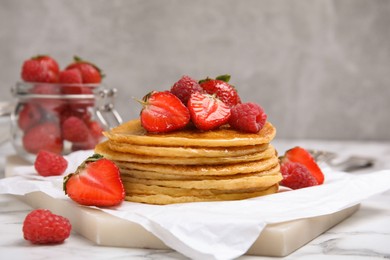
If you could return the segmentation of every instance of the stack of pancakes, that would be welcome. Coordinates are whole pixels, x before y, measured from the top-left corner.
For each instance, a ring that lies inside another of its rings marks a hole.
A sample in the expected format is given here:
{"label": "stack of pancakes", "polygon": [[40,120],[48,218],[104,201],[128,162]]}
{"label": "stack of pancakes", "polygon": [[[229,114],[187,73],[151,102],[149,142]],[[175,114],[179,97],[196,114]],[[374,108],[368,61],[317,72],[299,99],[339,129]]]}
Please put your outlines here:
{"label": "stack of pancakes", "polygon": [[201,131],[192,127],[179,131],[161,134],[148,133],[141,125],[140,120],[132,120],[104,133],[108,140],[97,145],[94,151],[116,163],[120,169],[122,180],[125,188],[127,201],[141,202],[152,204],[166,204],[186,202],[232,200],[244,199],[274,193],[278,190],[278,184],[282,177],[280,173],[279,164],[276,152],[270,141],[274,138],[276,130],[271,123],[267,122],[261,131],[255,134],[244,133],[231,129],[227,126],[216,130],[208,131]]}

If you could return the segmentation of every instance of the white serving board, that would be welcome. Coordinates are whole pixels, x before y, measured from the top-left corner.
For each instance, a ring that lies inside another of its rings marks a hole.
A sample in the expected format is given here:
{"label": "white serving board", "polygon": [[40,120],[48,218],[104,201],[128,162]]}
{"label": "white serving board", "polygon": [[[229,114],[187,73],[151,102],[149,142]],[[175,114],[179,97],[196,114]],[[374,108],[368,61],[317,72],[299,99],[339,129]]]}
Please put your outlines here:
{"label": "white serving board", "polygon": [[[20,199],[34,208],[45,208],[50,210],[54,213],[68,218],[72,224],[73,230],[88,239],[99,245],[108,246],[139,248],[169,249],[162,241],[139,225],[135,223],[113,216],[99,210],[80,206],[70,201],[55,199],[42,192],[34,192],[27,195],[19,197]],[[332,214],[280,223],[267,225],[253,245],[249,249],[246,254],[261,256],[275,256],[279,257],[288,255],[306,244],[321,234],[350,216],[358,210],[359,204]],[[11,176],[13,167],[17,165],[27,164],[16,157],[7,158],[6,176]]]}

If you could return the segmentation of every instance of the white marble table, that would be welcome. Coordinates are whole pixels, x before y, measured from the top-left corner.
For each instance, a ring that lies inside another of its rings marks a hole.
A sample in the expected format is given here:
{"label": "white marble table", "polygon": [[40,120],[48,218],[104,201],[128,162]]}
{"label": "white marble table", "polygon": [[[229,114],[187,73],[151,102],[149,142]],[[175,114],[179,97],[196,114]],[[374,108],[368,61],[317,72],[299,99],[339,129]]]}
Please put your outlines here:
{"label": "white marble table", "polygon": [[[359,210],[351,217],[334,227],[285,258],[288,259],[390,259],[390,191],[381,194],[363,201]],[[31,208],[11,196],[0,195],[0,259],[7,259],[140,259],[187,259],[179,253],[169,250],[159,250],[124,248],[106,247],[98,246],[75,233],[62,244],[49,246],[39,246],[33,245],[23,239],[22,231],[22,221]],[[311,149],[321,149],[336,152],[342,157],[353,155],[369,156],[377,159],[373,167],[356,171],[355,174],[367,174],[371,171],[383,169],[390,169],[390,142],[351,142],[304,140],[274,140],[273,144],[280,153],[289,148],[298,145]],[[0,145],[0,178],[4,177],[5,157],[14,153],[12,146],[7,142]],[[275,259],[268,257],[243,256],[239,259]]]}

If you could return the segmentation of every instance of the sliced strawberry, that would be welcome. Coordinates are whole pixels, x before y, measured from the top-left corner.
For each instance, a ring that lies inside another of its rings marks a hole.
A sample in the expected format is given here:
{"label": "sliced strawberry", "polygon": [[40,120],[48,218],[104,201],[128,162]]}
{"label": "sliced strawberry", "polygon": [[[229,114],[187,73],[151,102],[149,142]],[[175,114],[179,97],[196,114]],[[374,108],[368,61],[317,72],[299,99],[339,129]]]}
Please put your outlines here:
{"label": "sliced strawberry", "polygon": [[119,204],[124,200],[125,192],[123,184],[120,175],[119,168],[110,160],[104,158],[100,155],[96,154],[87,159],[77,168],[76,172],[68,175],[64,179],[64,192],[74,201],[82,205],[104,207],[115,206]]}
{"label": "sliced strawberry", "polygon": [[281,159],[282,162],[287,161],[299,163],[305,166],[309,171],[315,178],[317,180],[318,184],[322,184],[324,181],[324,175],[320,168],[314,159],[309,152],[305,149],[301,147],[298,146],[286,151],[285,155]]}
{"label": "sliced strawberry", "polygon": [[189,112],[187,108],[180,100],[180,99],[168,91],[159,92],[153,91],[144,97],[142,102],[143,108],[141,112],[141,124],[147,131],[151,132],[160,133],[174,131],[182,128],[188,124],[190,120],[190,116]]}
{"label": "sliced strawberry", "polygon": [[212,95],[214,94],[222,101],[227,105],[230,107],[232,107],[237,104],[240,103],[240,98],[235,88],[227,82],[231,79],[229,75],[222,75],[214,79],[209,79],[209,78],[200,81],[200,86],[208,93]]}
{"label": "sliced strawberry", "polygon": [[229,118],[231,114],[231,108],[223,102],[214,96],[207,94],[197,93],[193,93],[188,102],[187,106],[190,112],[191,118],[192,121],[197,128],[203,130],[210,130],[215,129],[228,122]]}

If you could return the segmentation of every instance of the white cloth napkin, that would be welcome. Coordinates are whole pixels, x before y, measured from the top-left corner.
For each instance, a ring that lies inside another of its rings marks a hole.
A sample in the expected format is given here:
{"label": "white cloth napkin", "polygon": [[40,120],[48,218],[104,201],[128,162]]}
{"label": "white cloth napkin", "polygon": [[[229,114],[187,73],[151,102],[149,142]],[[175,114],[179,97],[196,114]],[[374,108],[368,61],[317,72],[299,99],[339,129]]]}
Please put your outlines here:
{"label": "white cloth napkin", "polygon": [[[292,191],[287,191],[261,197],[237,201],[190,203],[175,204],[162,206],[128,202],[124,202],[119,206],[112,208],[101,208],[100,210],[121,218],[131,221],[140,225],[160,239],[171,248],[193,259],[232,259],[244,254],[254,242],[267,224],[287,221],[330,214],[357,204],[369,197],[390,190],[390,170],[386,170],[356,175],[324,169],[326,181],[323,185]],[[14,167],[14,176],[0,180],[0,194],[9,194],[22,195],[37,191],[43,192],[54,198],[65,200],[70,200],[62,190],[63,176],[51,177],[42,177],[36,174],[33,166]],[[68,169],[64,175],[73,172],[82,161],[93,153],[93,151],[80,151],[71,154],[66,157],[69,163]]]}

